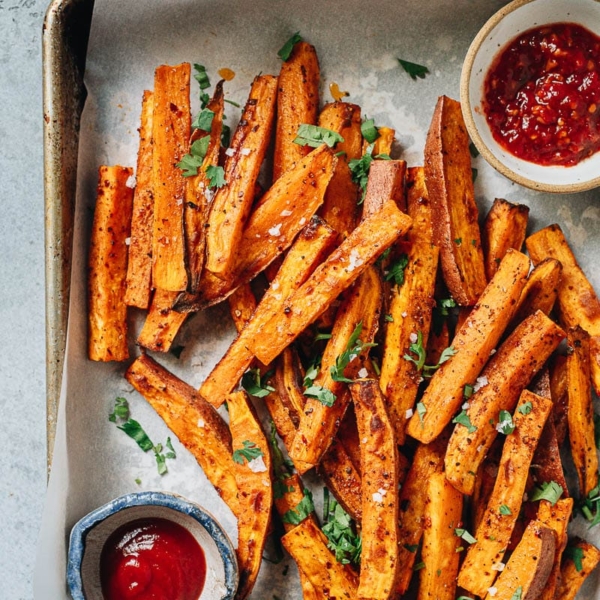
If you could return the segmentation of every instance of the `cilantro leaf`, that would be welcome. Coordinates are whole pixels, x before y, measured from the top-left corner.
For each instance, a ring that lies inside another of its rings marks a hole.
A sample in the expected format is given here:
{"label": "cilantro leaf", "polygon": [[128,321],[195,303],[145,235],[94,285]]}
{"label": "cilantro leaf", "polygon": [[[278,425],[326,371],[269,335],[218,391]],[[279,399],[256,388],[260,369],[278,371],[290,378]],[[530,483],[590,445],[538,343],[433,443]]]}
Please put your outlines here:
{"label": "cilantro leaf", "polygon": [[426,406],[421,402],[417,402],[416,407],[417,413],[421,422],[423,422],[423,418],[427,411]]}
{"label": "cilantro leaf", "polygon": [[511,600],[521,600],[522,598],[522,586],[518,586],[520,587],[517,587],[512,597],[511,596]]}
{"label": "cilantro leaf", "polygon": [[278,56],[285,62],[289,60],[294,47],[296,43],[302,41],[302,37],[301,37],[299,32],[296,32],[289,38],[278,52]]}
{"label": "cilantro leaf", "polygon": [[196,117],[192,123],[192,129],[200,129],[206,132],[210,132],[215,114],[214,112],[207,108],[204,108]]}
{"label": "cilantro leaf", "polygon": [[500,514],[505,516],[512,515],[512,513],[511,508],[504,504],[502,504],[499,509]]}
{"label": "cilantro leaf", "polygon": [[370,144],[376,141],[380,136],[377,128],[374,123],[374,119],[369,119],[364,121],[361,125],[361,132],[364,139]]}
{"label": "cilantro leaf", "polygon": [[172,445],[171,438],[167,437],[166,445],[170,452],[166,453],[166,458],[171,459],[175,459],[176,457],[176,453]]}
{"label": "cilantro leaf", "polygon": [[413,572],[416,572],[421,570],[426,567],[425,562],[421,561],[421,562],[414,564],[413,568]]}
{"label": "cilantro leaf", "polygon": [[209,188],[219,188],[223,187],[226,183],[224,175],[224,171],[223,167],[211,165],[206,169],[206,174],[209,181]]}
{"label": "cilantro leaf", "polygon": [[433,310],[432,315],[432,327],[435,335],[437,336],[441,335],[445,319],[449,316],[449,309],[457,306],[455,301],[451,298],[444,299],[436,300],[436,305]]}
{"label": "cilantro leaf", "polygon": [[335,403],[336,399],[335,394],[328,389],[322,386],[318,385],[312,385],[306,389],[305,388],[304,394],[305,396],[317,399],[325,406],[330,407]]}
{"label": "cilantro leaf", "polygon": [[505,410],[500,410],[498,418],[498,423],[496,426],[497,431],[506,435],[509,435],[513,433],[515,429],[515,426],[510,413]]}
{"label": "cilantro leaf", "polygon": [[459,424],[463,425],[463,426],[467,427],[469,433],[473,433],[477,431],[477,427],[472,424],[470,418],[464,409],[452,420],[452,423]]}
{"label": "cilantro leaf", "polygon": [[419,78],[424,79],[426,75],[430,73],[427,67],[419,64],[407,61],[401,59],[397,59],[399,63],[407,74],[415,81]]}
{"label": "cilantro leaf", "polygon": [[362,542],[361,538],[356,532],[351,518],[335,500],[330,498],[328,489],[324,487],[324,514],[322,531],[329,540],[328,548],[334,552],[337,561],[342,564],[359,563],[362,549]]}
{"label": "cilantro leaf", "polygon": [[416,553],[419,547],[418,545],[414,545],[404,544],[403,547],[408,551],[412,553]]}
{"label": "cilantro leaf", "polygon": [[529,415],[532,411],[532,402],[529,401],[524,403],[518,408],[518,412],[524,415]]}
{"label": "cilantro leaf", "polygon": [[468,400],[473,394],[474,390],[474,386],[469,384],[466,384],[464,388],[463,393],[464,398]]}
{"label": "cilantro leaf", "polygon": [[473,142],[470,142],[469,146],[469,150],[472,157],[472,158],[476,158],[480,155],[479,151]]}
{"label": "cilantro leaf", "polygon": [[473,544],[477,542],[476,538],[473,537],[466,529],[462,528],[456,528],[455,531],[455,535],[470,544]]}
{"label": "cilantro leaf", "polygon": [[564,552],[565,556],[571,559],[573,562],[578,573],[583,570],[583,566],[582,561],[584,557],[584,552],[581,547],[573,546],[567,546]]}
{"label": "cilantro leaf", "polygon": [[242,377],[241,384],[243,389],[249,394],[255,397],[263,398],[276,390],[272,387],[264,382],[273,374],[273,370],[268,372],[261,378],[260,368],[256,368],[247,370]]}
{"label": "cilantro leaf", "polygon": [[289,524],[298,525],[314,512],[314,505],[312,495],[308,489],[303,489],[304,496],[294,509],[291,509],[282,515],[282,521]]}
{"label": "cilantro leaf", "polygon": [[421,371],[424,378],[431,378],[435,372],[443,363],[447,362],[450,358],[456,354],[456,350],[451,346],[444,350],[441,355],[437,365],[425,365],[426,354],[426,350],[423,344],[422,334],[419,330],[417,334],[417,341],[412,343],[409,347],[409,352],[416,354],[417,359],[413,358],[410,354],[405,354],[403,358],[415,364],[417,371]]}
{"label": "cilantro leaf", "polygon": [[109,414],[108,418],[110,422],[116,423],[118,419],[123,419],[125,420],[129,418],[129,408],[128,401],[124,398],[118,396],[115,400],[115,406],[113,412]]}
{"label": "cilantro leaf", "polygon": [[306,388],[311,387],[318,374],[319,373],[322,359],[322,354],[318,354],[313,357],[311,361],[307,367],[305,375],[303,382],[303,386]]}
{"label": "cilantro leaf", "polygon": [[362,196],[358,203],[360,205],[364,201],[370,168],[371,164],[374,159],[372,155],[374,145],[370,144],[361,158],[350,160],[348,164],[352,175],[352,180],[357,183],[362,191]]}
{"label": "cilantro leaf", "polygon": [[242,442],[243,448],[234,451],[232,457],[235,462],[242,465],[244,464],[244,459],[249,462],[255,459],[264,455],[261,449],[257,447],[255,443],[247,440]]}
{"label": "cilantro leaf", "polygon": [[533,492],[529,498],[530,501],[547,500],[553,505],[559,500],[563,492],[562,486],[553,481],[541,483],[541,487],[535,487]]}
{"label": "cilantro leaf", "polygon": [[195,63],[193,64],[195,72],[194,77],[199,84],[200,89],[203,90],[209,88],[211,84],[208,76],[206,70],[205,66]]}
{"label": "cilantro leaf", "polygon": [[309,146],[315,149],[325,143],[329,148],[333,148],[338,143],[344,142],[344,138],[338,133],[329,129],[308,124],[301,124],[298,129],[297,136],[292,142],[302,146]]}
{"label": "cilantro leaf", "polygon": [[318,332],[315,336],[314,340],[312,341],[315,342],[315,343],[319,341],[328,340],[332,337],[332,333],[328,333]]}
{"label": "cilantro leaf", "polygon": [[404,282],[404,272],[408,264],[408,255],[404,253],[400,255],[396,261],[390,264],[386,272],[384,279],[387,281],[392,281],[396,286],[401,287]]}
{"label": "cilantro leaf", "polygon": [[231,133],[231,129],[228,125],[224,124],[222,124],[221,139],[221,145],[225,148],[229,147],[230,143]]}
{"label": "cilantro leaf", "polygon": [[145,452],[153,448],[154,445],[144,430],[138,422],[132,419],[129,419],[117,427],[123,431],[136,442],[141,449]]}
{"label": "cilantro leaf", "polygon": [[210,136],[205,136],[193,142],[190,148],[190,153],[184,156],[180,162],[175,165],[184,171],[183,174],[184,177],[196,176],[199,168],[202,164],[207,152],[210,140]]}
{"label": "cilantro leaf", "polygon": [[359,338],[362,331],[362,322],[359,322],[352,333],[348,340],[345,351],[340,355],[336,359],[335,365],[331,367],[330,372],[331,376],[334,381],[352,383],[353,380],[344,376],[344,372],[349,363],[359,356],[363,349],[375,346],[375,343],[363,343]]}
{"label": "cilantro leaf", "polygon": [[578,501],[576,506],[583,515],[590,523],[589,527],[591,528],[600,523],[600,484],[599,484],[589,492],[586,498]]}

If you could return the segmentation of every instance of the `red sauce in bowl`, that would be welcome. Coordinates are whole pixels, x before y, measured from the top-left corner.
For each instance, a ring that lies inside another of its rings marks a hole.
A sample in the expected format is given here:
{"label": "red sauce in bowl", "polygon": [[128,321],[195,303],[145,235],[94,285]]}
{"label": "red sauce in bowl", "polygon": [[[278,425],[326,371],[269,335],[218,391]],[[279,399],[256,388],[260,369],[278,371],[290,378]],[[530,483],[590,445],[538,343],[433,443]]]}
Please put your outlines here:
{"label": "red sauce in bowl", "polygon": [[203,550],[191,533],[176,523],[165,519],[153,518],[133,521],[116,530],[107,540],[101,554],[101,577],[103,597],[107,600],[198,600],[204,585],[206,572],[206,564]]}
{"label": "red sauce in bowl", "polygon": [[493,136],[500,145],[517,157],[537,164],[571,166],[600,150],[600,38],[582,26],[571,23],[558,23],[526,31],[507,45],[495,60],[487,74],[484,84],[484,111]]}

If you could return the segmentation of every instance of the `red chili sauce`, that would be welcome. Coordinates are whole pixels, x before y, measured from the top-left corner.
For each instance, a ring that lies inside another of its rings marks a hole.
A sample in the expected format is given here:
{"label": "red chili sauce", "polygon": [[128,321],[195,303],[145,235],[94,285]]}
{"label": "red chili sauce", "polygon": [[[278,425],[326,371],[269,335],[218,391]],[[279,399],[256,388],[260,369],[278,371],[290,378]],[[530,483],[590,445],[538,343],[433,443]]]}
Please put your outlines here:
{"label": "red chili sauce", "polygon": [[486,76],[484,87],[484,111],[493,136],[500,145],[519,158],[542,165],[572,166],[600,150],[599,115],[600,111],[600,38],[580,25],[569,23],[558,23],[529,30],[516,38],[496,58]]}
{"label": "red chili sauce", "polygon": [[204,585],[206,572],[206,564],[203,551],[192,534],[183,527],[167,519],[153,518],[133,521],[116,530],[107,540],[101,554],[101,577],[103,597],[107,600],[198,600]]}

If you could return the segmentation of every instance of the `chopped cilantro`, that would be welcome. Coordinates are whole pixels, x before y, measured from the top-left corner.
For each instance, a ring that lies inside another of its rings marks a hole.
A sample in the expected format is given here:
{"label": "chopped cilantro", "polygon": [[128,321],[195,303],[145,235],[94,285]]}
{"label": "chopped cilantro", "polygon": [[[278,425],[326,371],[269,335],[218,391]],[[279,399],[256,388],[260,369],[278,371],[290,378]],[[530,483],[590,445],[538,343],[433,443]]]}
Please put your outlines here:
{"label": "chopped cilantro", "polygon": [[508,435],[512,434],[515,430],[515,426],[510,413],[505,410],[500,410],[498,418],[498,423],[496,429],[501,433]]}
{"label": "chopped cilantro", "polygon": [[408,551],[412,553],[416,553],[417,551],[419,546],[418,545],[414,545],[404,544],[403,547]]}
{"label": "chopped cilantro", "polygon": [[571,559],[573,562],[578,573],[583,570],[583,566],[582,561],[584,557],[584,552],[581,547],[573,546],[567,546],[564,552],[565,556]]}
{"label": "chopped cilantro", "polygon": [[231,130],[229,126],[225,124],[222,125],[221,140],[221,145],[226,148],[229,147],[231,134]]}
{"label": "chopped cilantro", "polygon": [[468,400],[469,399],[471,398],[474,392],[474,386],[469,384],[468,384],[464,386],[463,394],[464,398]]}
{"label": "chopped cilantro", "polygon": [[123,431],[136,442],[139,447],[145,452],[152,449],[154,445],[140,424],[140,423],[132,419],[129,419],[117,427]]}
{"label": "chopped cilantro", "polygon": [[479,151],[473,142],[470,142],[469,147],[470,155],[471,153],[472,158],[475,158],[479,156]]}
{"label": "chopped cilantro", "polygon": [[535,487],[533,493],[529,497],[530,501],[548,500],[553,506],[559,500],[563,492],[562,486],[553,481],[541,483],[541,487]]}
{"label": "chopped cilantro", "polygon": [[206,175],[209,181],[209,188],[219,188],[223,187],[226,183],[224,175],[224,171],[223,167],[211,165],[209,165],[206,170]]}
{"label": "chopped cilantro", "polygon": [[192,128],[202,130],[206,132],[210,132],[215,114],[214,112],[207,108],[204,108],[196,117],[192,123]]}
{"label": "chopped cilantro", "polygon": [[462,243],[462,238],[455,238],[454,241],[456,245],[460,246]]}
{"label": "chopped cilantro", "polygon": [[401,59],[397,59],[399,63],[406,73],[415,81],[419,78],[424,79],[426,75],[430,73],[427,67],[416,63],[411,62]]}
{"label": "chopped cilantro", "polygon": [[504,504],[502,504],[499,509],[500,514],[503,515],[507,516],[508,515],[512,515],[512,513],[511,508]]}
{"label": "chopped cilantro", "polygon": [[364,121],[361,125],[361,132],[364,139],[370,144],[376,141],[380,136],[377,128],[374,123],[374,119],[369,119]]}
{"label": "chopped cilantro", "polygon": [[600,484],[591,490],[586,498],[578,501],[576,506],[590,524],[590,528],[600,523]]}
{"label": "chopped cilantro", "polygon": [[420,561],[422,562],[416,563],[413,567],[413,571],[416,572],[422,570],[426,566],[424,562]]}
{"label": "chopped cilantro", "polygon": [[335,365],[331,367],[330,372],[333,381],[352,383],[353,380],[345,377],[344,372],[349,363],[353,361],[366,348],[376,346],[376,343],[363,343],[359,338],[362,331],[362,322],[359,322],[350,336],[347,343],[345,351],[336,358]]}
{"label": "chopped cilantro", "polygon": [[318,354],[313,357],[311,361],[307,367],[305,375],[303,382],[303,386],[306,388],[311,387],[318,374],[319,373],[322,359],[322,354]]}
{"label": "chopped cilantro", "polygon": [[328,340],[332,337],[332,333],[326,333],[318,332],[314,338],[314,342],[316,342],[324,340]]}
{"label": "chopped cilantro", "polygon": [[392,281],[396,286],[401,287],[404,282],[404,272],[408,264],[408,255],[404,253],[400,255],[396,261],[390,264],[385,274],[384,280],[388,281]]}
{"label": "chopped cilantro", "polygon": [[238,103],[229,99],[225,98],[224,97],[224,102],[225,102],[237,108],[241,108],[241,105]]}
{"label": "chopped cilantro", "polygon": [[257,447],[255,443],[246,440],[242,442],[243,448],[235,450],[232,455],[233,461],[239,464],[244,465],[244,459],[249,462],[255,459],[264,455],[261,449]]}
{"label": "chopped cilantro", "polygon": [[462,528],[456,528],[455,531],[455,535],[470,544],[473,544],[477,542],[476,538],[473,537],[466,529]]}
{"label": "chopped cilantro", "polygon": [[426,350],[423,344],[422,334],[419,330],[417,334],[417,341],[412,343],[409,347],[409,352],[416,354],[417,358],[413,358],[410,354],[405,354],[403,358],[415,364],[417,371],[421,371],[424,378],[431,378],[436,370],[444,363],[456,354],[456,350],[451,346],[444,350],[441,355],[437,365],[425,365],[426,354]]}
{"label": "chopped cilantro", "polygon": [[210,140],[210,136],[205,136],[195,141],[194,141],[190,147],[190,153],[184,156],[180,162],[176,164],[177,167],[183,170],[183,176],[186,177],[196,176],[199,168],[201,167],[207,152]]}
{"label": "chopped cilantro", "polygon": [[386,314],[384,318],[386,322],[394,322],[393,316],[392,315],[388,313],[389,314]]}
{"label": "chopped cilantro", "polygon": [[259,367],[246,371],[242,377],[241,384],[244,390],[249,394],[255,397],[262,398],[275,391],[273,387],[265,383],[266,380],[273,375],[273,371],[268,371],[262,378],[261,376]]}
{"label": "chopped cilantro", "polygon": [[520,587],[517,587],[512,597],[511,596],[511,600],[521,600],[522,598],[522,586],[518,586]]}
{"label": "chopped cilantro", "polygon": [[529,415],[532,411],[532,402],[529,401],[524,403],[518,408],[518,412],[524,415]]}
{"label": "chopped cilantro", "polygon": [[299,32],[296,32],[289,38],[278,52],[278,56],[285,62],[288,61],[292,53],[294,47],[298,42],[302,41],[302,37],[301,37]]}
{"label": "chopped cilantro", "polygon": [[134,480],[137,485],[141,485],[142,482],[140,478],[137,478]]}
{"label": "chopped cilantro", "polygon": [[203,90],[209,88],[211,84],[208,76],[206,70],[205,66],[195,63],[193,64],[195,72],[194,77],[199,84],[200,89]]}
{"label": "chopped cilantro", "polygon": [[282,522],[294,525],[298,525],[308,517],[314,510],[314,505],[311,492],[306,489],[303,490],[304,496],[294,509],[288,510],[282,517]]}
{"label": "chopped cilantro", "polygon": [[449,315],[449,308],[456,308],[456,302],[451,298],[444,299],[436,300],[436,305],[432,312],[432,325],[434,333],[437,336],[441,335],[444,321]]}
{"label": "chopped cilantro", "polygon": [[416,402],[416,407],[417,413],[422,424],[424,416],[426,414],[427,410],[425,405],[421,402]]}
{"label": "chopped cilantro", "polygon": [[328,548],[334,552],[337,561],[342,564],[359,564],[362,547],[362,541],[360,536],[356,532],[351,518],[335,500],[330,497],[328,489],[324,487],[324,511],[322,531],[329,540]]}
{"label": "chopped cilantro", "polygon": [[463,425],[467,428],[469,433],[473,433],[477,431],[477,427],[472,424],[470,418],[464,409],[452,420],[452,423]]}
{"label": "chopped cilantro", "polygon": [[113,412],[109,414],[109,421],[115,423],[117,422],[117,419],[123,419],[125,420],[129,418],[129,408],[128,401],[124,398],[118,396],[115,400],[115,406]]}
{"label": "chopped cilantro", "polygon": [[344,138],[338,133],[332,130],[308,124],[300,124],[297,135],[293,142],[302,146],[308,146],[316,148],[324,144],[331,148],[332,148],[338,143],[344,142]]}
{"label": "chopped cilantro", "polygon": [[374,145],[370,144],[361,158],[357,159],[353,159],[349,161],[348,165],[352,174],[353,181],[358,184],[362,192],[361,198],[358,203],[360,205],[364,200],[370,167],[374,159],[372,155]]}
{"label": "chopped cilantro", "polygon": [[305,396],[319,400],[324,406],[331,407],[335,403],[336,399],[335,394],[328,389],[322,386],[313,384],[309,387],[305,389],[304,394]]}

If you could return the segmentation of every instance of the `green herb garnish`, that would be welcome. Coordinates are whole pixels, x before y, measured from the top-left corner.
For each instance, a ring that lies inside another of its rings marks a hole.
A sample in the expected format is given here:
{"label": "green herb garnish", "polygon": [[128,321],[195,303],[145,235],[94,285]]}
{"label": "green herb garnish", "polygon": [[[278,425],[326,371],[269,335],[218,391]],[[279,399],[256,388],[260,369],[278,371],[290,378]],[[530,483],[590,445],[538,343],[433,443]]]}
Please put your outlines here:
{"label": "green herb garnish", "polygon": [[288,61],[292,53],[294,47],[298,42],[302,41],[302,37],[301,37],[299,32],[296,32],[289,38],[278,52],[278,56],[285,62]]}
{"label": "green herb garnish", "polygon": [[532,411],[532,402],[529,401],[524,403],[518,408],[518,412],[524,415],[529,415]]}
{"label": "green herb garnish", "polygon": [[430,73],[427,67],[419,64],[400,59],[397,59],[399,63],[407,74],[415,81],[419,78],[424,79],[426,75]]}
{"label": "green herb garnish", "polygon": [[496,426],[496,430],[502,434],[509,435],[513,433],[515,429],[515,425],[512,418],[511,414],[505,410],[500,410],[498,418],[498,423]]}
{"label": "green herb garnish", "polygon": [[246,371],[242,377],[241,384],[245,391],[252,396],[262,398],[275,391],[273,387],[267,384],[266,380],[273,375],[273,371],[268,371],[262,378],[259,367]]}
{"label": "green herb garnish", "polygon": [[530,501],[548,500],[553,506],[559,500],[563,492],[563,487],[554,481],[542,483],[540,487],[535,486],[533,493],[529,496]]}
{"label": "green herb garnish", "polygon": [[473,433],[477,431],[477,427],[472,424],[470,418],[464,409],[463,411],[457,415],[452,421],[452,423],[459,424],[463,425],[463,426],[467,427],[469,433]]}
{"label": "green herb garnish", "polygon": [[376,141],[380,136],[377,128],[374,123],[374,119],[369,119],[364,121],[361,125],[361,132],[364,139],[370,144]]}
{"label": "green herb garnish", "polygon": [[571,559],[573,562],[578,573],[583,570],[583,566],[582,561],[584,557],[584,552],[581,547],[573,546],[567,546],[564,552],[565,556]]}
{"label": "green herb garnish", "polygon": [[123,419],[125,420],[129,418],[129,408],[128,401],[124,398],[118,396],[115,400],[115,406],[113,412],[109,414],[109,421],[115,423],[117,422],[117,419]]}
{"label": "green herb garnish", "polygon": [[202,130],[206,132],[210,132],[215,114],[214,112],[207,108],[204,108],[196,117],[192,123],[192,128]]}
{"label": "green herb garnish", "polygon": [[473,544],[477,542],[476,538],[473,537],[466,529],[462,528],[456,528],[455,531],[455,535],[470,544]]}
{"label": "green herb garnish", "polygon": [[255,443],[246,440],[242,442],[243,448],[235,450],[232,455],[233,461],[239,464],[244,465],[244,458],[248,463],[255,459],[264,455],[261,449],[257,447]]}
{"label": "green herb garnish", "polygon": [[189,154],[185,155],[180,162],[176,164],[177,167],[183,170],[183,176],[186,177],[196,176],[198,174],[198,170],[202,165],[207,152],[210,140],[210,136],[205,136],[192,143]]}
{"label": "green herb garnish", "polygon": [[416,360],[409,354],[405,354],[403,358],[415,364],[417,371],[421,371],[423,378],[430,378],[440,366],[456,354],[456,350],[451,346],[444,350],[441,355],[437,365],[425,365],[426,355],[426,350],[423,344],[422,334],[419,330],[417,334],[417,341],[412,343],[409,347],[409,351],[417,356]]}
{"label": "green herb garnish", "polygon": [[335,394],[328,389],[322,386],[314,384],[304,390],[304,394],[305,396],[319,400],[324,406],[331,407],[335,403],[336,399]]}
{"label": "green herb garnish", "polygon": [[512,515],[512,513],[511,508],[504,504],[502,504],[499,509],[500,514],[503,515],[507,516],[508,515]]}
{"label": "green herb garnish", "polygon": [[219,188],[223,187],[226,183],[224,175],[224,171],[223,167],[211,165],[209,165],[206,170],[206,175],[209,182],[209,188]]}
{"label": "green herb garnish", "polygon": [[351,383],[354,381],[344,376],[344,372],[349,363],[359,356],[362,351],[367,348],[376,346],[376,343],[363,343],[359,338],[362,331],[362,322],[359,322],[352,333],[348,340],[345,351],[340,355],[336,359],[335,365],[331,367],[330,372],[333,381]]}
{"label": "green herb garnish", "polygon": [[315,149],[325,143],[329,148],[333,148],[338,143],[344,142],[344,138],[338,133],[332,130],[308,124],[300,124],[297,135],[293,142],[302,146],[309,146]]}
{"label": "green herb garnish", "polygon": [[337,561],[342,564],[359,564],[362,547],[362,541],[360,536],[356,532],[351,518],[335,500],[330,498],[328,489],[324,487],[324,503],[323,532],[329,540],[328,548],[334,552]]}
{"label": "green herb garnish", "polygon": [[401,254],[396,261],[390,264],[385,274],[384,280],[388,281],[392,281],[396,286],[400,287],[403,285],[405,277],[404,276],[404,272],[407,266],[409,261],[407,254]]}
{"label": "green herb garnish", "polygon": [[298,525],[314,512],[314,505],[312,495],[310,491],[306,489],[303,490],[304,495],[302,499],[295,508],[287,511],[282,517],[282,521],[289,524]]}

